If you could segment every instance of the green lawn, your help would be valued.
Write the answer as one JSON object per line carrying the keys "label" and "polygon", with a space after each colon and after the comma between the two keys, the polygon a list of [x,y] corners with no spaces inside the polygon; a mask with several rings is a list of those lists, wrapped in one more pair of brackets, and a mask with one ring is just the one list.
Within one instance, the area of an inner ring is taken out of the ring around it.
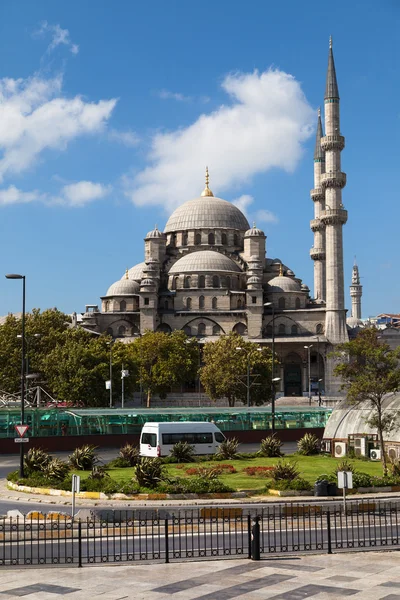
{"label": "green lawn", "polygon": [[[186,463],[184,469],[178,468],[178,464],[171,464],[165,465],[165,469],[170,476],[175,477],[188,477],[185,473],[185,468],[196,467],[218,466],[220,464],[232,464],[236,469],[238,473],[221,475],[220,478],[224,483],[237,490],[248,490],[252,489],[257,490],[265,487],[266,481],[265,477],[249,476],[242,470],[248,466],[272,466],[279,460],[275,458],[266,458],[244,459],[238,460],[227,460],[220,463],[216,461],[212,461],[197,463]],[[319,475],[332,473],[340,461],[334,458],[322,455],[314,456],[307,456],[289,455],[284,457],[285,460],[297,462],[301,477],[313,484]],[[381,462],[354,460],[352,462],[358,472],[363,472],[375,476],[382,476],[382,467]],[[108,471],[109,475],[119,482],[129,481],[134,476],[134,468],[113,468]],[[79,471],[75,471],[84,479],[89,476],[89,472]]]}

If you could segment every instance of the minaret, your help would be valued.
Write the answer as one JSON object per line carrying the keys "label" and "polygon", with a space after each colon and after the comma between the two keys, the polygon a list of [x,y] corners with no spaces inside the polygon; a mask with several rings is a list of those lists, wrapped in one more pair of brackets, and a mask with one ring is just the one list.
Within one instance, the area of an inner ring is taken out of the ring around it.
{"label": "minaret", "polygon": [[352,317],[358,320],[362,319],[361,318],[361,304],[362,290],[362,286],[360,282],[359,270],[355,259],[352,271],[352,283],[350,287],[350,294],[352,302]]}
{"label": "minaret", "polygon": [[323,133],[320,108],[318,111],[318,117],[315,148],[314,155],[314,189],[312,189],[310,194],[314,204],[314,218],[310,223],[311,230],[314,232],[314,244],[310,251],[311,258],[314,262],[314,298],[320,301],[325,301],[326,288],[325,287],[325,260],[326,256],[325,249],[325,225],[321,218],[321,213],[325,207],[325,192],[321,185],[321,176],[325,171],[325,154],[321,146],[321,140]]}
{"label": "minaret", "polygon": [[327,76],[325,96],[325,136],[321,140],[321,146],[325,154],[325,173],[321,175],[321,184],[325,191],[325,209],[321,213],[321,219],[325,225],[326,253],[326,309],[325,334],[331,344],[345,343],[348,339],[346,326],[344,292],[343,245],[342,229],[347,220],[347,212],[342,205],[342,190],[346,183],[346,175],[341,170],[341,153],[345,144],[344,138],[340,133],[340,102],[332,48],[332,38],[330,38]]}

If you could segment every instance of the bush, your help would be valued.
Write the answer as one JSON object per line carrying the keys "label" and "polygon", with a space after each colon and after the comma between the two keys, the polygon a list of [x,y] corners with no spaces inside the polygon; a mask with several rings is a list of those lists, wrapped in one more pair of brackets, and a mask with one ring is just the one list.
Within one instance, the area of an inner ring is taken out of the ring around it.
{"label": "bush", "polygon": [[173,446],[170,452],[170,457],[172,457],[176,463],[189,463],[194,461],[195,454],[195,450],[194,446],[186,442],[182,441],[173,445]]}
{"label": "bush", "polygon": [[49,478],[49,480],[59,481],[63,481],[68,475],[70,471],[70,468],[68,464],[58,458],[53,458],[46,466],[43,471],[44,475]]}
{"label": "bush", "polygon": [[232,465],[226,464],[222,464],[210,467],[194,467],[186,468],[185,471],[186,475],[192,476],[205,475],[209,473],[213,473],[217,475],[217,476],[226,473],[232,474],[238,472]]}
{"label": "bush", "polygon": [[41,448],[30,448],[26,454],[24,458],[24,464],[27,474],[38,472],[43,472],[52,459],[50,455],[46,451]]}
{"label": "bush", "polygon": [[107,463],[106,467],[107,469],[118,468],[128,468],[131,466],[128,460],[120,457],[118,457],[114,459]]}
{"label": "bush", "polygon": [[297,445],[298,447],[298,452],[300,455],[309,456],[318,454],[320,449],[320,442],[319,438],[314,435],[310,433],[306,433],[299,441]]}
{"label": "bush", "polygon": [[295,479],[299,476],[299,471],[297,467],[297,462],[289,462],[282,460],[273,466],[271,472],[271,476],[274,481],[278,481],[283,480],[291,481]]}
{"label": "bush", "polygon": [[243,472],[247,474],[246,475],[250,476],[267,477],[271,477],[273,472],[274,468],[273,466],[248,466],[243,469]]}
{"label": "bush", "polygon": [[97,479],[91,479],[89,476],[87,479],[81,482],[81,491],[98,492],[102,492],[108,494],[117,493],[120,488],[120,484],[115,480],[109,477],[105,478]]}
{"label": "bush", "polygon": [[108,473],[106,471],[104,466],[94,465],[90,474],[86,481],[89,480],[98,480],[100,481],[110,477]]}
{"label": "bush", "polygon": [[400,477],[400,461],[397,459],[393,459],[389,458],[389,463],[388,468],[389,472],[392,476],[399,477]]}
{"label": "bush", "polygon": [[307,480],[297,477],[296,479],[275,481],[274,484],[274,488],[281,491],[287,490],[300,491],[313,491],[313,486]]}
{"label": "bush", "polygon": [[361,472],[357,472],[353,474],[353,486],[354,488],[367,487],[371,487],[372,485],[372,479],[373,479],[369,474]]}
{"label": "bush", "polygon": [[225,440],[219,445],[217,455],[216,453],[216,458],[224,460],[234,459],[238,458],[237,453],[239,442],[236,438],[231,438]]}
{"label": "bush", "polygon": [[122,447],[120,449],[118,458],[126,462],[128,466],[132,467],[137,465],[140,459],[139,447],[133,445],[128,443],[127,443]]}
{"label": "bush", "polygon": [[328,483],[336,483],[337,485],[337,478],[336,473],[332,473],[330,474],[323,474],[319,475],[315,481],[315,485],[316,484],[322,481],[328,481]]}
{"label": "bush", "polygon": [[203,476],[199,476],[190,478],[176,478],[167,482],[161,482],[157,487],[157,491],[165,493],[185,494],[192,493],[200,494],[209,493],[226,493],[231,492],[234,490],[223,483],[216,477]]}
{"label": "bush", "polygon": [[164,479],[163,464],[160,458],[141,457],[140,461],[135,468],[135,477],[140,487],[144,487],[152,489],[154,488]]}
{"label": "bush", "polygon": [[354,464],[349,461],[345,459],[337,463],[335,471],[336,475],[339,471],[350,471],[354,474],[356,473],[356,469]]}
{"label": "bush", "polygon": [[94,466],[98,463],[98,457],[96,453],[97,447],[89,444],[84,444],[83,446],[76,448],[72,454],[69,458],[69,462],[74,469],[81,470],[92,470]]}
{"label": "bush", "polygon": [[261,440],[260,449],[257,454],[260,456],[269,457],[280,457],[283,455],[280,449],[281,449],[282,443],[280,439],[274,434],[265,438]]}

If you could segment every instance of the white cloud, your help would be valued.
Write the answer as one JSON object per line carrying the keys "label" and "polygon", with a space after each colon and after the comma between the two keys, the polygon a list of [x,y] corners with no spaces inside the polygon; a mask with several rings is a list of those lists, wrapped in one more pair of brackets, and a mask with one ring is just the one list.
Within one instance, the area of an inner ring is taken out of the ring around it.
{"label": "white cloud", "polygon": [[36,31],[34,35],[40,37],[50,34],[51,38],[51,41],[47,49],[47,53],[51,52],[56,48],[61,45],[67,46],[72,54],[76,55],[79,51],[79,46],[71,42],[69,30],[61,28],[59,24],[54,25],[50,24],[46,21],[41,22],[40,30]]}
{"label": "white cloud", "polygon": [[160,90],[157,94],[161,99],[166,100],[172,99],[181,102],[187,102],[191,100],[191,96],[186,96],[180,93],[171,92],[171,91],[164,89]]}
{"label": "white cloud", "polygon": [[135,132],[131,131],[120,131],[113,129],[111,129],[108,134],[108,138],[112,141],[115,141],[124,145],[128,147],[133,147],[137,146],[140,142],[140,138]]}
{"label": "white cloud", "polygon": [[116,99],[86,102],[80,97],[67,98],[62,95],[62,77],[46,79],[39,76],[26,79],[0,79],[0,181],[7,175],[23,172],[34,164],[45,149],[65,149],[70,141],[85,134],[93,134],[102,130],[110,117],[117,101]]}
{"label": "white cloud", "polygon": [[190,126],[167,133],[158,133],[153,138],[146,168],[131,178],[125,178],[126,193],[136,205],[163,205],[170,210],[203,189],[204,165],[210,166],[211,188],[217,196],[225,191],[234,190],[246,183],[255,175],[277,167],[292,173],[302,156],[303,144],[311,134],[314,120],[314,112],[303,94],[300,84],[290,75],[278,70],[269,70],[262,73],[236,74],[227,76],[222,83],[222,87],[229,97],[229,103],[208,114],[203,114]]}
{"label": "white cloud", "polygon": [[279,222],[278,218],[275,214],[270,211],[266,209],[262,209],[258,210],[253,214],[249,209],[254,201],[254,197],[250,195],[245,194],[234,200],[231,202],[235,205],[247,216],[249,221],[257,224],[261,223],[265,223],[274,224]]}
{"label": "white cloud", "polygon": [[247,215],[249,206],[253,203],[254,199],[251,195],[244,194],[238,198],[232,201],[233,204],[238,207],[241,211],[242,212]]}
{"label": "white cloud", "polygon": [[90,202],[103,198],[111,191],[111,187],[98,183],[94,183],[90,181],[82,181],[67,185],[62,188],[60,196],[60,202],[71,207],[81,207]]}
{"label": "white cloud", "polygon": [[0,206],[3,206],[16,204],[27,203],[44,199],[44,196],[37,191],[28,192],[24,192],[19,189],[13,185],[11,185],[5,189],[0,189]]}
{"label": "white cloud", "polygon": [[261,210],[256,211],[254,215],[256,223],[266,223],[275,224],[279,222],[278,218],[275,214],[270,211],[265,209],[261,209]]}

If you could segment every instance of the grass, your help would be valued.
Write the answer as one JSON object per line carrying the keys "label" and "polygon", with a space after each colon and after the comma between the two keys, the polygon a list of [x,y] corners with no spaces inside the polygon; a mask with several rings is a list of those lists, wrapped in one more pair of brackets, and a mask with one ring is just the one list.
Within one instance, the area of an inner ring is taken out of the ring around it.
{"label": "grass", "polygon": [[[237,469],[237,473],[220,475],[220,480],[236,490],[260,490],[265,488],[267,481],[265,477],[249,476],[242,470],[248,466],[271,466],[278,462],[278,458],[258,458],[248,459],[244,458],[239,460],[230,460],[222,461],[223,464],[231,464]],[[341,461],[335,458],[322,455],[314,456],[288,455],[283,459],[297,462],[301,477],[313,484],[319,475],[332,473]],[[382,476],[382,466],[380,461],[363,461],[355,459],[350,461],[358,472],[363,472],[373,476]],[[218,466],[219,462],[209,461],[198,463],[186,463],[184,469],[178,468],[176,464],[165,464],[165,469],[170,477],[190,477],[185,474],[185,468]],[[112,468],[107,473],[118,482],[129,482],[134,475],[134,468]],[[73,471],[85,480],[91,472],[85,471]]]}

